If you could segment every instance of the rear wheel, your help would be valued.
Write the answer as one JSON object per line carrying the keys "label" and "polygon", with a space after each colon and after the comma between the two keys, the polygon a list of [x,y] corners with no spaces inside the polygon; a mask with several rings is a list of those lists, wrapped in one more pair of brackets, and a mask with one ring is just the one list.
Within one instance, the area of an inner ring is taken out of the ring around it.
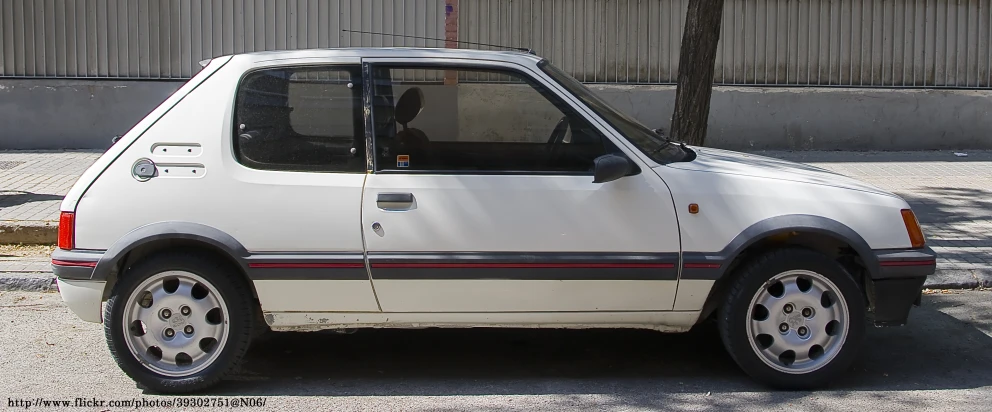
{"label": "rear wheel", "polygon": [[811,250],[791,248],[771,252],[742,267],[720,312],[719,321],[721,336],[727,350],[744,371],[761,382],[784,389],[806,389],[824,385],[847,368],[855,358],[864,334],[866,309],[860,288],[843,267],[829,257]]}
{"label": "rear wheel", "polygon": [[186,253],[173,252],[154,255],[136,264],[124,274],[114,289],[105,310],[105,331],[111,352],[121,369],[139,384],[154,391],[176,393],[199,390],[215,384],[234,368],[246,351],[251,334],[254,310],[250,292],[242,276],[223,262],[194,251]]}

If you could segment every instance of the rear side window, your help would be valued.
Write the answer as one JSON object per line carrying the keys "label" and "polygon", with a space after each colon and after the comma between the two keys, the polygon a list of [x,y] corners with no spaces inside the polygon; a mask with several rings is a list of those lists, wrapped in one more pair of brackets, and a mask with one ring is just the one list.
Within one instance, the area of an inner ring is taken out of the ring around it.
{"label": "rear side window", "polygon": [[277,68],[251,72],[242,81],[237,91],[234,142],[234,152],[238,161],[247,167],[264,170],[365,173],[366,168],[364,126],[362,103],[361,70],[359,66]]}

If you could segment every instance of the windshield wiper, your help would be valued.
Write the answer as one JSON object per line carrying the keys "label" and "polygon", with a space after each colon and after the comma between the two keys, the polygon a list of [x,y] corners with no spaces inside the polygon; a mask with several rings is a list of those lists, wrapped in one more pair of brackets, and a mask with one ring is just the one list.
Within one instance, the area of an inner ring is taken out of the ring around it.
{"label": "windshield wiper", "polygon": [[650,129],[654,134],[663,139],[664,139],[664,143],[663,143],[657,148],[650,153],[649,156],[653,156],[663,149],[667,147],[673,143],[664,133],[662,129],[658,128],[654,129]]}

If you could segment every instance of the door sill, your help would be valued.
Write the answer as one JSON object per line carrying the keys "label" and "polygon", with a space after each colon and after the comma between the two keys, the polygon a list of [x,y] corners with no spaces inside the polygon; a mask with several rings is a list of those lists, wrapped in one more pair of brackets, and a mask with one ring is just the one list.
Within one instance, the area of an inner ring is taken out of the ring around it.
{"label": "door sill", "polygon": [[395,328],[404,329],[427,328],[553,328],[576,329],[603,328],[630,328],[655,330],[665,332],[685,332],[695,324],[701,311],[635,311],[631,312],[530,312],[468,313],[390,313],[368,312],[264,312],[264,318],[273,331],[315,331],[333,329],[372,328]]}

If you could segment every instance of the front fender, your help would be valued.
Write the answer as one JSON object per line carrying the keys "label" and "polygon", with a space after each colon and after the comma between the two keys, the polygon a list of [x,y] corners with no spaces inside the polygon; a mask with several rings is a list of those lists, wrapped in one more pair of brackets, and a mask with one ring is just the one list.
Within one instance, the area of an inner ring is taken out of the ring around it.
{"label": "front fender", "polygon": [[780,234],[796,231],[826,235],[850,245],[861,258],[867,270],[872,277],[876,277],[880,270],[877,257],[863,237],[849,227],[835,220],[820,216],[795,214],[778,216],[765,219],[751,225],[736,236],[719,252],[705,252],[687,251],[683,252],[683,270],[680,279],[717,280],[724,276],[731,262],[750,246],[763,239]]}

